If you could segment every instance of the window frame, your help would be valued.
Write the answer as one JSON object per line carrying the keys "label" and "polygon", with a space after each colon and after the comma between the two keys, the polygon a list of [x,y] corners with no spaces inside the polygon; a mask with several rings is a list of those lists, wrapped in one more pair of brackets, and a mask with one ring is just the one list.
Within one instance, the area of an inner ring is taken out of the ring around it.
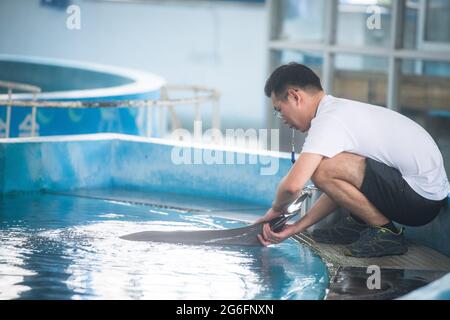
{"label": "window frame", "polygon": [[429,0],[419,0],[419,5],[418,34],[417,45],[419,50],[440,51],[450,51],[450,42],[448,43],[444,42],[430,41],[426,39],[426,33],[428,13],[428,8]]}

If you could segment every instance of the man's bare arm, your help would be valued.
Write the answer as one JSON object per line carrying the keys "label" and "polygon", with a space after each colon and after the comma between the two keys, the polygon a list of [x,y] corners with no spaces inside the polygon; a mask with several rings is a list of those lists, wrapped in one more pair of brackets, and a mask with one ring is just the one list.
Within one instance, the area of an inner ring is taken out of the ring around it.
{"label": "man's bare arm", "polygon": [[287,174],[281,181],[278,187],[275,200],[272,205],[272,209],[277,212],[281,211],[296,198],[307,182],[312,176],[322,160],[323,156],[311,153],[301,153],[298,159]]}

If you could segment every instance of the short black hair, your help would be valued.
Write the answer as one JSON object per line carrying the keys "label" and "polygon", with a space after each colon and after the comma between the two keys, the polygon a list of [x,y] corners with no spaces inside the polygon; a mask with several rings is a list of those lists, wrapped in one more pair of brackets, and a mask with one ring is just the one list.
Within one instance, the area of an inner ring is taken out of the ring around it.
{"label": "short black hair", "polygon": [[264,90],[267,97],[271,97],[273,91],[277,97],[284,92],[289,85],[296,86],[301,89],[307,91],[323,91],[320,79],[311,69],[304,65],[294,62],[290,62],[275,69],[266,82]]}

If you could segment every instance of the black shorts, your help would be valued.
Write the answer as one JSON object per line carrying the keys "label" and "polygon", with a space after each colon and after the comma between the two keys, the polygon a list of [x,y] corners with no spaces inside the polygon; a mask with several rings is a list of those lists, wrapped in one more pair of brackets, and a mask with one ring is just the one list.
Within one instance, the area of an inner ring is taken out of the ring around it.
{"label": "black shorts", "polygon": [[361,187],[361,191],[376,208],[385,216],[389,219],[398,223],[409,226],[421,226],[430,222],[439,214],[440,210],[447,202],[447,197],[440,201],[435,201],[427,199],[416,193],[403,178],[401,174],[398,170],[366,157],[366,166],[364,179]]}

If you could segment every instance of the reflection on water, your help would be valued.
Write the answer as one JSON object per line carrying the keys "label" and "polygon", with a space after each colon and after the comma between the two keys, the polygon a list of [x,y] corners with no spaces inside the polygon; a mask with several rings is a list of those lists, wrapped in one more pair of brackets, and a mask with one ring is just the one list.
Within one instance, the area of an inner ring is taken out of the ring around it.
{"label": "reflection on water", "polygon": [[22,247],[23,238],[19,237],[20,231],[16,228],[12,228],[8,233],[1,233],[0,240],[1,245],[0,248],[0,300],[19,298],[20,294],[29,290],[30,288],[22,284],[24,277],[35,275],[36,273],[30,270],[25,269],[21,267],[24,263],[24,255],[31,250]]}
{"label": "reflection on water", "polygon": [[244,226],[241,222],[192,213],[125,204],[117,202],[41,194],[26,194],[0,198],[0,299],[315,299],[322,298],[328,281],[325,267],[318,257],[305,248],[292,241],[268,248],[256,247],[233,247],[193,246],[144,242],[133,242],[120,239],[123,234],[148,230],[184,230],[234,228]]}

